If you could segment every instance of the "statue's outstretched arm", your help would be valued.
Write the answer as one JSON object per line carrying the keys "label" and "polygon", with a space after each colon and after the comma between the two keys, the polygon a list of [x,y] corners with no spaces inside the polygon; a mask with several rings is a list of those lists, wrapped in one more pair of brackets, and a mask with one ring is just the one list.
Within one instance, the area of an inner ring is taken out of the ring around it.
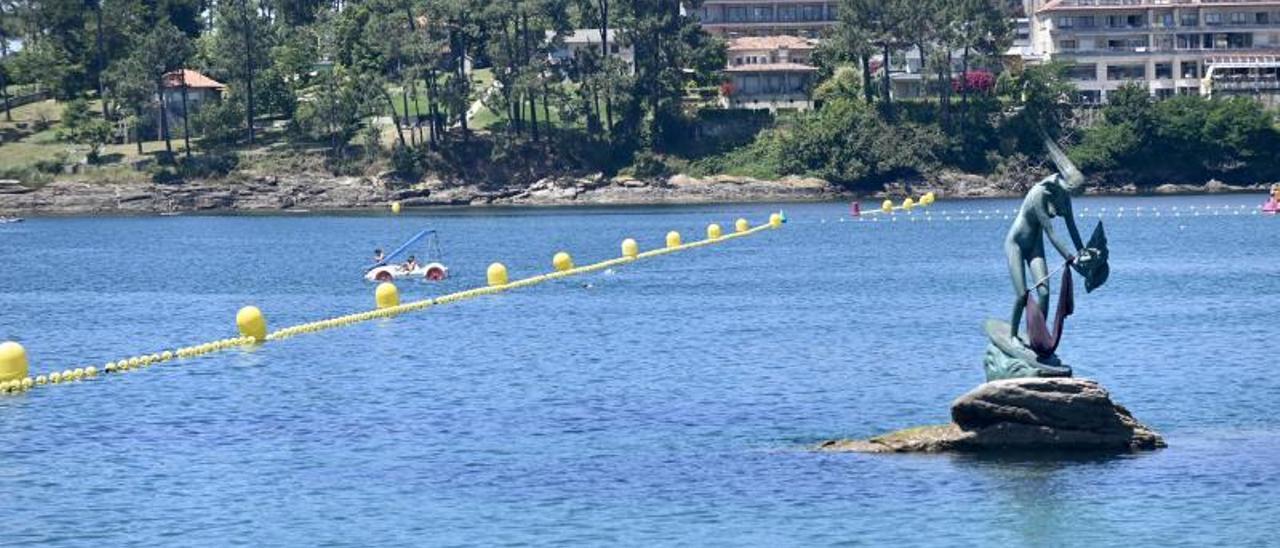
{"label": "statue's outstretched arm", "polygon": [[1076,224],[1070,198],[1069,196],[1064,199],[1063,206],[1062,217],[1068,229],[1069,235],[1077,251],[1083,249],[1084,245]]}
{"label": "statue's outstretched arm", "polygon": [[[1050,217],[1042,209],[1037,209],[1037,214],[1040,218],[1042,227],[1045,234],[1053,245],[1065,259],[1071,260],[1075,257],[1077,248],[1073,249],[1058,235]],[[1066,220],[1070,232],[1072,233],[1073,239],[1078,241],[1079,236],[1075,229],[1074,222],[1071,216],[1066,216]]]}
{"label": "statue's outstretched arm", "polygon": [[1044,138],[1044,144],[1049,154],[1051,159],[1063,177],[1063,185],[1069,192],[1080,187],[1083,183],[1084,179],[1083,175],[1054,140],[1046,135]]}

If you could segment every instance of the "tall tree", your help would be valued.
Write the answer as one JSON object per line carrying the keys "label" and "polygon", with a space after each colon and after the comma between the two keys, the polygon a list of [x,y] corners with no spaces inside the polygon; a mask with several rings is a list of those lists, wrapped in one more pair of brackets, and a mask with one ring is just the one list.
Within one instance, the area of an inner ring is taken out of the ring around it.
{"label": "tall tree", "polygon": [[[165,141],[166,151],[172,153],[171,133],[169,127],[169,122],[165,75],[173,71],[182,69],[192,51],[190,39],[166,18],[159,21],[138,43],[129,56],[122,60],[107,75],[119,97],[130,106],[138,120],[143,117],[152,98],[156,101],[156,113],[161,138]],[[141,139],[139,135],[138,149],[141,154]]]}
{"label": "tall tree", "polygon": [[910,43],[908,39],[908,23],[917,9],[914,0],[840,0],[840,14],[841,24],[849,26],[853,36],[862,41],[859,49],[866,50],[873,44],[882,56],[881,67],[883,78],[881,91],[887,117],[893,118],[891,67],[893,53]]}
{"label": "tall tree", "polygon": [[232,86],[233,95],[240,95],[245,103],[245,130],[250,145],[255,142],[255,120],[258,114],[255,87],[261,80],[265,71],[272,67],[270,53],[273,44],[272,20],[265,14],[271,10],[261,0],[219,0],[214,7],[214,28],[211,41],[204,50],[214,74],[227,80]]}
{"label": "tall tree", "polygon": [[621,131],[638,136],[651,148],[660,150],[670,142],[683,116],[682,99],[687,86],[709,80],[714,72],[724,66],[726,56],[724,44],[708,37],[695,18],[685,14],[696,12],[701,2],[687,2],[687,11],[682,10],[680,0],[636,0],[630,3],[625,39],[634,48],[635,74],[631,98],[624,114]]}
{"label": "tall tree", "polygon": [[949,0],[949,18],[954,26],[952,35],[962,50],[961,86],[962,110],[966,117],[968,113],[969,97],[968,75],[973,54],[977,54],[984,59],[994,59],[1008,48],[1012,40],[1012,33],[1007,3],[1002,0]]}

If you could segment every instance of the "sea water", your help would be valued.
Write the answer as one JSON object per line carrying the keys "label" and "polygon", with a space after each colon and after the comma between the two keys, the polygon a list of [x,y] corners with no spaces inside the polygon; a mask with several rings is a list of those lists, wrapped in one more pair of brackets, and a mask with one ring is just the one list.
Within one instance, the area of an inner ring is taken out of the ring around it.
{"label": "sea water", "polygon": [[760,223],[778,207],[787,210],[786,228],[585,276],[365,324],[0,399],[0,544],[183,546],[268,545],[1089,545],[1263,545],[1275,543],[1280,504],[1280,220],[1255,214],[1260,196],[1076,200],[1085,239],[1102,209],[1111,245],[1112,279],[1092,295],[1077,287],[1077,313],[1068,322],[1060,355],[1168,439],[1167,450],[1111,457],[822,454],[809,450],[817,442],[947,421],[950,401],[982,381],[983,319],[1007,317],[1013,298],[1001,245],[1013,200],[942,202],[925,212],[876,221],[850,219],[848,204],[443,211],[407,214],[49,218],[0,227],[0,339],[24,343],[35,374],[88,365],[233,336],[236,309],[256,304],[275,328],[372,308],[374,287],[360,278],[374,247],[390,248],[425,227],[437,229],[452,277],[445,283],[401,282],[405,301],[482,285],[489,262],[504,261],[514,278],[548,271],[553,253],[568,250],[579,265],[616,256],[626,236],[654,249],[671,229],[697,240],[711,221],[729,227],[739,215]]}

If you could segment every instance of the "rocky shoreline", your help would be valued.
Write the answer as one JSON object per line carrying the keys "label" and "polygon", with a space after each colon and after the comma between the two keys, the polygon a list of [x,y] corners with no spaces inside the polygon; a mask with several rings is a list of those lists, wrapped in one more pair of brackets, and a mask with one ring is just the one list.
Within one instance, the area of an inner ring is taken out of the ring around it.
{"label": "rocky shoreline", "polygon": [[[933,192],[944,199],[1018,197],[1025,191],[1025,183],[1013,184],[966,174],[944,174],[932,180],[888,184],[882,191],[859,194],[822,179],[791,177],[773,181],[729,176],[698,178],[681,175],[655,180],[601,176],[545,178],[529,185],[493,187],[480,184],[430,180],[407,185],[385,177],[342,177],[302,174],[258,174],[240,173],[224,179],[168,184],[147,182],[99,183],[64,180],[33,189],[13,181],[0,181],[0,215],[152,214],[190,212],[353,210],[381,208],[393,200],[408,207],[465,206],[543,206],[687,204],[763,202],[816,202],[840,199],[895,197]],[[1264,191],[1269,185],[1232,186],[1213,181],[1203,185],[1163,185],[1147,192],[1158,194],[1175,194]],[[1138,187],[1091,189],[1092,194],[1139,195]]]}

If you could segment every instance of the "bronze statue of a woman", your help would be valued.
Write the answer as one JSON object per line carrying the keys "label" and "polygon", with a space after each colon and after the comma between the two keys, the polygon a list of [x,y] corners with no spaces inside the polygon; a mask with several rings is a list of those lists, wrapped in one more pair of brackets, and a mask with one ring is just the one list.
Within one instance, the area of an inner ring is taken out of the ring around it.
{"label": "bronze statue of a woman", "polygon": [[[1044,237],[1048,237],[1054,247],[1068,263],[1074,263],[1085,249],[1074,219],[1070,193],[1083,182],[1083,176],[1052,139],[1044,139],[1050,155],[1059,172],[1040,181],[1029,190],[1005,239],[1005,249],[1014,289],[1015,299],[1010,325],[1010,337],[1016,338],[1028,298],[1026,275],[1028,267],[1036,283],[1033,289],[1037,292],[1043,313],[1047,315],[1050,291],[1048,266],[1045,255]],[[1055,230],[1051,220],[1056,217],[1062,217],[1074,247],[1069,247]]]}
{"label": "bronze statue of a woman", "polygon": [[[1090,291],[1104,283],[1108,273],[1105,236],[1100,223],[1087,246],[1082,241],[1075,220],[1071,202],[1072,191],[1080,187],[1084,177],[1053,140],[1046,137],[1045,145],[1059,172],[1035,184],[1028,192],[1007,234],[1004,246],[1015,297],[1011,318],[1008,324],[994,320],[987,321],[986,331],[991,341],[985,362],[988,379],[1036,376],[1071,376],[1071,371],[1054,354],[1065,316],[1071,314],[1073,306],[1069,272],[1064,277],[1063,295],[1059,300],[1058,336],[1050,336],[1044,326],[1048,315],[1049,282],[1050,276],[1043,242],[1046,237],[1066,262],[1065,268],[1072,268],[1086,277],[1086,289]],[[1031,345],[1019,337],[1019,325],[1027,311],[1031,290],[1036,292],[1036,301],[1030,313],[1038,316],[1027,321],[1039,329],[1031,335]],[[1071,241],[1066,243],[1054,228],[1053,220],[1062,217]],[[1027,275],[1029,269],[1032,282],[1029,287]]]}

